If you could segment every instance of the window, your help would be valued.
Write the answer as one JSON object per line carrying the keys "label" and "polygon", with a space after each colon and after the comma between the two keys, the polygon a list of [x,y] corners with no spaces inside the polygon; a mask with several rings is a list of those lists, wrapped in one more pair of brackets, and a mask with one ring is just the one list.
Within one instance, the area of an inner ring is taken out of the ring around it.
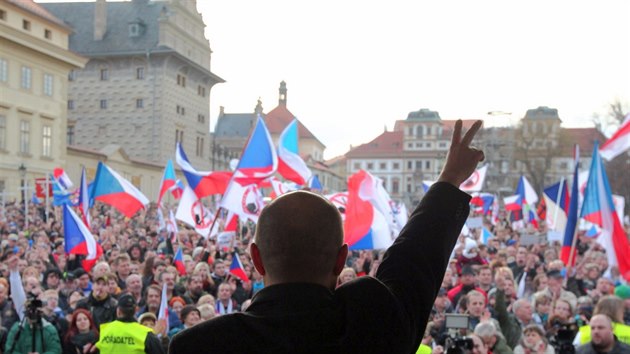
{"label": "window", "polygon": [[105,99],[101,99],[100,102],[100,108],[103,109],[107,109],[108,103],[107,105],[107,100]]}
{"label": "window", "polygon": [[68,124],[67,129],[67,144],[69,145],[73,145],[75,141],[75,128],[74,124]]}
{"label": "window", "polygon": [[30,152],[30,123],[29,121],[21,120],[20,123],[20,150],[19,148],[20,153],[25,154],[31,153]]}
{"label": "window", "polygon": [[144,79],[144,68],[142,67],[138,67],[136,70],[136,79],[140,80]]}
{"label": "window", "polygon": [[100,80],[105,81],[105,80],[109,80],[109,70],[106,68],[104,68],[100,70]]}
{"label": "window", "polygon": [[133,23],[129,25],[129,36],[132,37],[136,37],[140,35],[140,25],[137,23]]}
{"label": "window", "polygon": [[48,29],[45,29],[44,32],[44,37],[47,39],[52,39],[52,31]]}
{"label": "window", "polygon": [[393,179],[392,182],[392,193],[394,194],[398,194],[400,189],[400,183],[398,179]]}
{"label": "window", "polygon": [[353,170],[360,170],[361,168],[361,163],[359,162],[355,162],[353,165]]}
{"label": "window", "polygon": [[407,164],[407,169],[409,170],[413,169],[413,163],[412,161],[408,161]]}
{"label": "window", "polygon": [[420,160],[416,160],[415,162],[415,166],[416,170],[421,170],[422,168],[422,161]]}
{"label": "window", "polygon": [[23,29],[29,31],[30,31],[31,27],[31,25],[30,21],[26,20],[23,20]]}
{"label": "window", "polygon": [[566,170],[570,169],[568,167],[568,163],[566,162],[560,162],[560,166],[559,166],[561,170]]}
{"label": "window", "polygon": [[53,76],[49,74],[44,74],[44,82],[43,91],[46,96],[52,96],[53,94]]}
{"label": "window", "polygon": [[198,114],[198,122],[200,123],[204,123],[205,121],[205,116],[201,114]]}
{"label": "window", "polygon": [[203,152],[204,138],[200,137],[197,137],[196,140],[196,156],[201,157],[203,157]]}
{"label": "window", "polygon": [[136,108],[142,108],[144,107],[143,100],[144,99],[136,99]]}
{"label": "window", "polygon": [[382,170],[387,170],[387,163],[383,163],[385,162],[381,163],[380,162],[379,169]]}
{"label": "window", "polygon": [[6,20],[7,16],[6,18],[6,11],[1,9],[0,10],[0,20]]}
{"label": "window", "polygon": [[2,115],[0,115],[0,150],[2,150],[6,149],[6,116]]}
{"label": "window", "polygon": [[9,70],[8,66],[7,61],[6,59],[0,59],[0,81],[3,82],[7,82],[7,81],[9,78]]}
{"label": "window", "polygon": [[372,171],[374,168],[374,164],[372,163],[367,163],[367,170]]}
{"label": "window", "polygon": [[75,108],[75,104],[74,100],[68,100],[67,103],[67,109],[69,110],[73,110]]}
{"label": "window", "polygon": [[75,70],[71,70],[68,74],[68,81],[74,81],[76,78],[76,72]]}
{"label": "window", "polygon": [[2,82],[6,82],[8,79],[8,64],[6,60],[4,59],[0,59],[0,81]]}
{"label": "window", "polygon": [[31,84],[32,74],[31,70],[29,67],[23,66],[22,68],[21,87],[24,89],[29,89],[31,88]]}
{"label": "window", "polygon": [[430,170],[431,165],[431,161],[429,160],[425,160],[425,168],[426,170]]}
{"label": "window", "polygon": [[47,157],[51,157],[52,155],[52,127],[48,125],[44,125],[42,129],[42,156]]}
{"label": "window", "polygon": [[199,87],[198,85],[198,95],[202,97],[205,97],[206,95],[206,91],[205,87],[204,87],[200,85]]}
{"label": "window", "polygon": [[176,145],[179,141],[180,144],[183,144],[184,132],[182,131],[184,130],[176,129],[175,140]]}
{"label": "window", "polygon": [[442,149],[447,147],[447,146],[446,142],[440,142],[438,146]]}
{"label": "window", "polygon": [[177,75],[177,85],[184,87],[186,87],[186,77],[184,75],[178,74]]}
{"label": "window", "polygon": [[400,168],[400,163],[396,162],[394,162],[393,165],[393,170],[399,170]]}

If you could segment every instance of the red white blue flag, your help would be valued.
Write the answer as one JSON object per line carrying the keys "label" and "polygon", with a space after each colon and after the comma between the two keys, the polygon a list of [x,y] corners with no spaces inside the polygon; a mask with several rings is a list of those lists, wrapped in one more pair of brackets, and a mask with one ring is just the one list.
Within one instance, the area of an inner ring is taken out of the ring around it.
{"label": "red white blue flag", "polygon": [[217,172],[207,171],[197,171],[190,163],[180,143],[177,143],[176,152],[176,161],[182,170],[189,185],[196,194],[198,198],[202,198],[206,196],[217,194],[223,194],[227,187],[232,174],[229,172],[221,171]]}
{"label": "red white blue flag", "polygon": [[601,244],[606,251],[608,262],[610,266],[618,266],[621,276],[630,282],[630,243],[617,214],[615,211],[610,187],[607,175],[600,156],[598,152],[599,148],[597,141],[594,146],[588,182],[586,186],[584,199],[581,211],[581,217],[587,221],[597,225],[601,228],[601,233],[596,241]]}
{"label": "red white blue flag", "polygon": [[138,211],[150,203],[146,196],[141,192],[131,183],[118,174],[118,173],[103,163],[99,162],[91,193],[91,199],[101,201],[112,206],[126,216],[131,217]]}
{"label": "red white blue flag", "polygon": [[186,274],[186,268],[184,263],[182,249],[180,245],[177,250],[174,256],[173,261],[173,265],[175,266],[181,276]]}
{"label": "red white blue flag", "polygon": [[250,281],[239,258],[239,257],[238,253],[234,253],[232,257],[232,262],[230,266],[229,272],[240,279],[244,282],[248,282]]}
{"label": "red white blue flag", "polygon": [[630,113],[625,118],[619,129],[603,144],[600,149],[600,153],[602,157],[609,161],[613,159],[617,156],[630,149]]}
{"label": "red white blue flag", "polygon": [[159,196],[158,194],[157,204],[161,206],[161,202],[164,195],[167,191],[170,191],[175,199],[180,199],[183,192],[183,188],[178,185],[178,181],[173,167],[172,161],[169,159],[166,164],[162,179],[160,185]]}
{"label": "red white blue flag", "polygon": [[298,153],[298,122],[295,118],[284,130],[281,134],[278,143],[278,173],[286,179],[294,182],[299,185],[303,185],[308,181],[312,174],[310,170]]}
{"label": "red white blue flag", "polygon": [[83,268],[89,272],[98,259],[102,254],[102,248],[96,241],[93,235],[84,223],[68,205],[64,203],[63,208],[63,218],[64,236],[65,250],[66,254],[86,255],[85,259],[82,264]]}
{"label": "red white blue flag", "polygon": [[560,257],[564,264],[568,266],[575,264],[576,254],[576,249],[572,250],[578,221],[578,205],[579,181],[578,177],[579,173],[579,146],[576,144],[574,153],[575,157],[575,163],[574,174],[567,218],[567,222],[564,234],[563,243]]}

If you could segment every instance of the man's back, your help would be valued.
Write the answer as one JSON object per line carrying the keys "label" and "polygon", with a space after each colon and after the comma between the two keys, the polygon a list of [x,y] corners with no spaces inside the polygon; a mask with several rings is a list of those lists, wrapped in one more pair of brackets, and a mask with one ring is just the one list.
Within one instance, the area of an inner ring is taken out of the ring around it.
{"label": "man's back", "polygon": [[302,283],[288,283],[265,287],[255,296],[246,312],[221,316],[184,331],[174,337],[170,349],[172,354],[195,353],[360,353],[402,353],[414,351],[418,346],[436,294],[440,286],[450,253],[468,213],[468,195],[447,184],[437,184],[428,193],[393,246],[388,250],[375,278],[363,277],[347,283],[333,291],[321,285]]}

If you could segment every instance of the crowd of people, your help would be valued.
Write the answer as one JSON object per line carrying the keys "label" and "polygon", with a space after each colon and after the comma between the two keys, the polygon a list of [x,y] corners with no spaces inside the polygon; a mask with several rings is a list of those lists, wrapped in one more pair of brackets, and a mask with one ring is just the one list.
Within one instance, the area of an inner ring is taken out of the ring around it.
{"label": "crowd of people", "polygon": [[[17,201],[3,205],[0,215],[0,348],[6,353],[90,353],[104,345],[102,331],[112,331],[110,324],[133,321],[151,329],[151,337],[143,349],[147,352],[165,353],[174,335],[203,321],[222,315],[246,310],[253,296],[265,286],[248,253],[247,247],[252,240],[255,224],[243,223],[230,247],[219,247],[213,239],[209,240],[182,226],[175,239],[162,228],[155,205],[128,219],[106,205],[98,203],[92,210],[91,228],[103,251],[101,258],[87,272],[82,265],[83,257],[65,253],[60,210],[53,208],[47,216],[41,206],[31,205],[28,227],[24,223],[23,205]],[[513,230],[505,219],[494,225],[485,220],[485,226],[496,235],[485,243],[481,242],[480,229],[473,229],[470,236],[460,236],[436,299],[418,353],[441,353],[457,346],[469,346],[472,353],[580,353],[622,353],[630,350],[630,288],[614,268],[610,269],[605,251],[595,240],[580,234],[576,250],[576,264],[568,268],[559,258],[560,245],[544,242],[525,246],[520,243],[522,230]],[[350,251],[346,263],[337,280],[337,286],[364,276],[375,276],[385,250]],[[11,293],[15,279],[19,279],[27,296],[26,308],[36,305],[40,318],[39,327],[24,325],[34,314],[26,314],[25,319],[15,310]],[[449,329],[448,319],[453,314],[467,314],[467,328]],[[229,272],[233,257],[239,257],[249,281],[245,281]],[[177,248],[182,248],[185,271],[174,266],[173,257]],[[164,284],[166,289],[167,321],[160,314]]]}

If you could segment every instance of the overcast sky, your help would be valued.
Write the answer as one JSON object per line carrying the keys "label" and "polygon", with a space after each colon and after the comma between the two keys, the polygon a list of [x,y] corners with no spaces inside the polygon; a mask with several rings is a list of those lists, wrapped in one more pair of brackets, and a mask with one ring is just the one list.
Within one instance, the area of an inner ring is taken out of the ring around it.
{"label": "overcast sky", "polygon": [[198,0],[197,4],[206,24],[206,35],[213,51],[211,70],[227,81],[211,89],[210,117],[213,130],[221,105],[229,113],[252,112],[260,96],[266,113],[277,105],[279,82],[287,81],[289,109],[327,146],[325,157],[330,158],[346,152],[350,146],[369,142],[386,128],[392,130],[396,120],[405,119],[410,111],[426,108],[438,111],[443,119],[485,119],[489,111],[512,112],[510,116],[496,116],[490,124],[516,123],[528,109],[543,106],[557,108],[565,126],[591,126],[594,113],[605,114],[609,103],[617,99],[630,106],[630,0],[573,1],[418,1],[325,0],[313,1],[277,0]]}
{"label": "overcast sky", "polygon": [[630,1],[430,1],[311,1],[249,0],[197,1],[207,27],[205,32],[213,51],[211,70],[227,81],[211,89],[211,117],[215,122],[221,105],[229,113],[252,112],[260,96],[266,113],[277,105],[279,82],[287,81],[289,110],[311,129],[328,148],[325,157],[330,158],[346,152],[349,146],[367,142],[382,132],[385,126],[391,130],[396,120],[405,119],[410,111],[426,108],[438,111],[443,119],[485,118],[488,111],[512,112],[511,117],[494,118],[515,122],[522,117],[527,109],[542,105],[557,108],[565,126],[592,126],[591,118],[595,112],[605,113],[607,104],[617,98],[630,104]]}

